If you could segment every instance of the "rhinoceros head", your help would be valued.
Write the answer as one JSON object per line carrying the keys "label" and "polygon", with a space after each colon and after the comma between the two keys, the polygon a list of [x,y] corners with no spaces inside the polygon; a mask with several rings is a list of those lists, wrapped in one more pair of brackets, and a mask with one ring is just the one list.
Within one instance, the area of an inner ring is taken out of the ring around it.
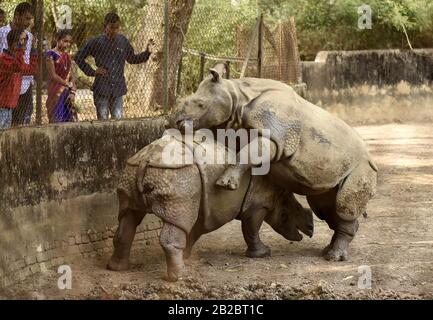
{"label": "rhinoceros head", "polygon": [[287,239],[293,241],[299,241],[303,238],[299,231],[300,231],[310,237],[313,235],[314,229],[313,215],[311,210],[303,208],[301,204],[298,203],[293,194],[289,193],[285,193],[284,200],[278,203],[276,207],[264,220],[278,233]]}
{"label": "rhinoceros head", "polygon": [[195,93],[185,98],[176,106],[176,110],[174,118],[174,127],[184,132],[186,124],[192,124],[194,130],[217,127],[228,121],[231,116],[233,107],[233,101],[231,93],[231,86],[229,81],[223,78],[226,71],[226,65],[221,63],[210,69],[210,73],[201,83]]}

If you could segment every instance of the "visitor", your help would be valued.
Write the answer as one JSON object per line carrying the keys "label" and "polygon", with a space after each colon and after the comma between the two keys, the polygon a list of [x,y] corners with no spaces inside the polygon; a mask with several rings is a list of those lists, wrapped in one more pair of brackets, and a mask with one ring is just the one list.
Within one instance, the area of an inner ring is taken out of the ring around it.
{"label": "visitor", "polygon": [[[124,74],[125,67],[125,63],[134,64],[140,64],[146,62],[149,58],[153,50],[154,42],[152,39],[148,40],[146,51],[139,54],[135,54],[134,50],[128,39],[123,35],[119,33],[120,29],[120,18],[116,13],[112,12],[106,15],[104,22],[104,33],[89,40],[77,54],[75,60],[80,69],[88,76],[96,78],[92,87],[94,102],[99,120],[104,120],[108,119],[111,113],[111,118],[118,119],[123,118],[123,97],[127,92],[127,87]],[[95,70],[85,61],[88,56],[94,57],[96,63],[97,69]]]}
{"label": "visitor", "polygon": [[3,53],[0,54],[0,129],[6,129],[11,127],[12,123],[12,114],[19,102],[21,88],[24,75],[30,75],[35,74],[37,66],[37,42],[35,38],[33,39],[30,64],[25,63],[24,58],[24,52],[27,45],[28,38],[27,33],[23,30],[17,30],[13,29],[8,33],[7,38],[8,49],[4,49]]}
{"label": "visitor", "polygon": [[72,66],[73,62],[70,55],[66,52],[70,47],[72,43],[72,35],[70,30],[60,30],[56,35],[56,44],[54,48],[45,53],[48,76],[48,80],[47,84],[48,96],[46,105],[47,107],[47,112],[50,123],[63,122],[73,122],[76,118],[76,113],[74,109],[75,93],[76,92],[75,77]]}
{"label": "visitor", "polygon": [[[33,8],[31,4],[27,2],[22,2],[15,8],[12,22],[8,25],[4,26],[0,28],[0,54],[3,50],[8,48],[7,39],[7,35],[12,29],[17,30],[25,30],[28,39],[25,51],[24,60],[26,64],[30,64],[30,58],[33,40],[33,36],[27,29],[32,25],[33,15]],[[15,126],[22,125],[30,123],[33,110],[33,102],[32,85],[34,77],[32,76],[24,76],[22,80],[22,84],[20,92],[20,95],[17,107],[12,111],[12,125]]]}

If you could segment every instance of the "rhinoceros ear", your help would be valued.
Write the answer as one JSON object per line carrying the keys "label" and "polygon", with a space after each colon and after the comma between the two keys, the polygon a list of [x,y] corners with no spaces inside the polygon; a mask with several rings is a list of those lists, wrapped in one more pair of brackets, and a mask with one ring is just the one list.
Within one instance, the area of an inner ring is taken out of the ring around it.
{"label": "rhinoceros ear", "polygon": [[227,72],[227,65],[224,63],[219,63],[209,70],[213,78],[214,83],[215,82],[219,82],[220,81],[222,77],[224,77]]}

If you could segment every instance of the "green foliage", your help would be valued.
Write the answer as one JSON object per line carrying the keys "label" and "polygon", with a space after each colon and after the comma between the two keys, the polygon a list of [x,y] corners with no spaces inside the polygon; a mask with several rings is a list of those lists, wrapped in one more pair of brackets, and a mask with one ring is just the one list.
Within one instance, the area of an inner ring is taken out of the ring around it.
{"label": "green foliage", "polygon": [[[56,31],[56,27],[52,8],[53,2],[56,8],[61,5],[67,5],[71,7],[72,11],[72,19],[73,35],[77,46],[79,47],[91,37],[103,31],[103,22],[105,14],[111,11],[115,11],[121,16],[123,32],[133,39],[140,25],[137,21],[144,15],[147,0],[129,0],[125,1],[109,0],[44,0],[45,9],[44,16],[45,30],[45,34],[50,42]],[[13,11],[16,5],[24,0],[8,0],[6,3],[2,2],[0,6],[8,13],[8,21],[12,20]]]}
{"label": "green foliage", "polygon": [[[265,23],[272,29],[273,25],[292,16],[296,18],[301,55],[302,59],[312,60],[319,50],[345,50],[395,48],[409,48],[403,30],[407,31],[413,47],[433,47],[433,0],[259,0],[197,0],[184,45],[189,48],[219,56],[234,56],[238,54],[236,44],[236,31],[241,30],[247,33],[252,33],[259,11],[265,14]],[[133,40],[141,25],[138,21],[144,16],[147,0],[129,0],[125,1],[111,0],[45,0],[45,32],[49,36],[55,32],[55,26],[51,6],[53,1],[58,5],[67,3],[73,10],[74,37],[78,47],[92,36],[102,32],[103,17],[108,11],[115,10],[121,15],[123,23],[123,32]],[[200,71],[200,57],[186,55],[183,61],[182,84],[182,93],[190,92],[196,88]],[[367,3],[372,8],[373,30],[358,30],[358,7]],[[21,0],[9,0],[0,2],[0,7],[6,10],[10,21],[13,9]],[[206,62],[205,71],[214,63]],[[238,71],[233,67],[232,71],[235,76]]]}
{"label": "green foliage", "polygon": [[[406,29],[414,47],[428,47],[433,46],[433,1],[429,0],[276,0],[238,0],[239,5],[233,5],[231,0],[197,0],[187,37],[186,47],[217,55],[237,55],[234,33],[237,27],[251,32],[255,24],[258,10],[265,14],[265,22],[270,28],[280,21],[286,20],[292,15],[296,19],[301,58],[305,60],[313,60],[319,50],[349,50],[399,48],[409,48],[403,30]],[[184,60],[183,83],[183,92],[191,92],[198,85],[200,58],[187,55]],[[357,27],[360,16],[357,9],[364,4],[371,5],[372,13],[373,30],[362,30]],[[206,63],[206,69],[213,63]],[[231,71],[236,74],[236,69]]]}
{"label": "green foliage", "polygon": [[[237,56],[236,41],[236,35],[237,29],[242,30],[252,30],[256,24],[257,16],[257,7],[248,3],[241,2],[237,5],[232,5],[229,0],[197,0],[193,12],[184,46],[198,51],[224,57],[230,57]],[[198,85],[200,74],[200,58],[196,56],[186,55],[183,60],[184,66],[182,76],[182,93],[194,91]],[[216,62],[208,60],[205,66],[205,72]],[[237,72],[233,67],[231,72]]]}
{"label": "green foliage", "polygon": [[[363,49],[396,48],[408,48],[403,30],[406,29],[415,47],[433,46],[433,1],[429,0],[320,0],[313,1],[303,0],[292,1],[288,0],[270,0],[262,1],[261,8],[266,14],[269,21],[276,21],[288,16],[295,16],[297,23],[301,54],[305,58],[313,58],[318,50],[340,50]],[[359,16],[357,8],[364,4],[371,5],[373,17],[373,30],[361,30],[357,28]]]}

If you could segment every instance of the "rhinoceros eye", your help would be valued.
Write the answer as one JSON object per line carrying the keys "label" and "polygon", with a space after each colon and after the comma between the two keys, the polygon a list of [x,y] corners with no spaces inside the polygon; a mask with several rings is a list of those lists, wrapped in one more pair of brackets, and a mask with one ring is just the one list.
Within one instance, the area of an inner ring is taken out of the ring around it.
{"label": "rhinoceros eye", "polygon": [[201,109],[205,108],[205,105],[203,103],[199,103],[198,105],[200,109],[201,107]]}

